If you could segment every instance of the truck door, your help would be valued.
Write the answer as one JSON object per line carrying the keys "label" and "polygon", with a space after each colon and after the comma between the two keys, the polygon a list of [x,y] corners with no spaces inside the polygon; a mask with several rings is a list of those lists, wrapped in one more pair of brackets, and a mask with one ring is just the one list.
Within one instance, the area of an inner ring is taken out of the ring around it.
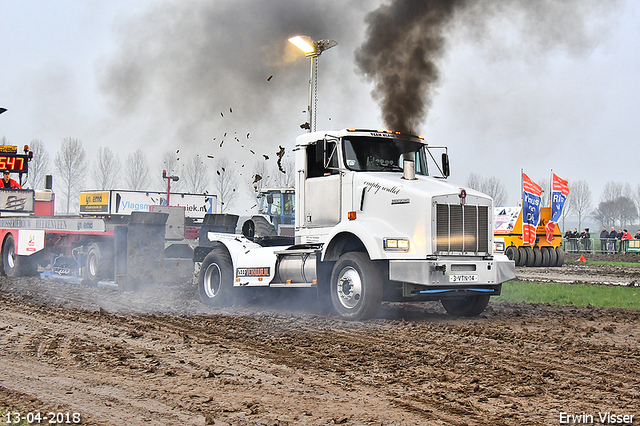
{"label": "truck door", "polygon": [[305,181],[304,221],[306,227],[324,227],[333,226],[340,222],[341,202],[341,174],[338,169],[338,160],[337,143],[333,141],[320,141],[307,147],[307,177]]}

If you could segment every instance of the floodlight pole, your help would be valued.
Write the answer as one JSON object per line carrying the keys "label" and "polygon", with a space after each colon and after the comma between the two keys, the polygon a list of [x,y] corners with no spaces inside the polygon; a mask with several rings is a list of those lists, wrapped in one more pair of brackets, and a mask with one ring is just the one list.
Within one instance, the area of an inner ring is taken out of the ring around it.
{"label": "floodlight pole", "polygon": [[305,55],[311,59],[310,64],[309,92],[307,113],[308,121],[308,132],[312,132],[316,130],[316,118],[317,90],[318,58],[322,52],[339,44],[335,41],[326,39],[315,41],[307,36],[294,36],[288,40],[306,54]]}

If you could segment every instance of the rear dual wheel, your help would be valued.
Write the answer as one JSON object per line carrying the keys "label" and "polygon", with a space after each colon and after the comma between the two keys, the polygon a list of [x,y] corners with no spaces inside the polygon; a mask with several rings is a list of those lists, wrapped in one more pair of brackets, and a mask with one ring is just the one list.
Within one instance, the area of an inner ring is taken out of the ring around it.
{"label": "rear dual wheel", "polygon": [[4,274],[9,277],[32,276],[37,273],[37,255],[25,256],[16,254],[16,247],[14,238],[12,234],[8,233],[2,247],[2,265]]}
{"label": "rear dual wheel", "polygon": [[231,257],[228,252],[224,247],[214,247],[205,258],[202,263],[199,275],[199,292],[201,300],[207,305],[219,307],[232,305],[235,302],[242,301],[237,297],[242,290],[233,286],[233,281],[234,277]]}
{"label": "rear dual wheel", "polygon": [[98,243],[94,243],[90,245],[86,255],[86,264],[82,271],[83,279],[96,286],[98,282],[112,277],[114,273],[114,266],[113,251],[108,244]]}

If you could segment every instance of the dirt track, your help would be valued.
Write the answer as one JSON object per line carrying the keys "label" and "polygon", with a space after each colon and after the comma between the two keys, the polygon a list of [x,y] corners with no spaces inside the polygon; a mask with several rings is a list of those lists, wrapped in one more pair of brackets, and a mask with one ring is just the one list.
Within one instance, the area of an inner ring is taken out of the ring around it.
{"label": "dirt track", "polygon": [[84,425],[143,425],[316,425],[337,424],[360,425],[495,425],[561,424],[561,415],[592,415],[596,424],[600,423],[598,412],[634,415],[634,424],[640,424],[640,312],[491,302],[484,314],[475,319],[455,319],[445,315],[439,304],[384,305],[377,319],[360,323],[347,323],[321,313],[307,294],[279,293],[277,299],[254,301],[250,306],[234,310],[208,308],[198,302],[196,289],[185,285],[132,293],[33,279],[0,279],[0,343],[0,406],[29,411],[79,412]]}

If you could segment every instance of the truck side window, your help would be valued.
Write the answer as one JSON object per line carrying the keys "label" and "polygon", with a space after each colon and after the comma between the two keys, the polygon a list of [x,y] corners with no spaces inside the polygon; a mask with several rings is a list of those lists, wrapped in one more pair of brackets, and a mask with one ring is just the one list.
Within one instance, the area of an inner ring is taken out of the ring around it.
{"label": "truck side window", "polygon": [[307,177],[318,177],[338,173],[337,169],[339,164],[338,161],[338,157],[337,144],[334,142],[328,142],[326,148],[326,155],[328,162],[328,167],[324,167],[324,158],[317,155],[318,150],[316,144],[320,144],[323,144],[323,141],[318,141],[314,144],[307,146]]}
{"label": "truck side window", "polygon": [[306,149],[307,153],[307,177],[317,177],[323,175],[322,158],[318,160],[316,157],[316,144],[318,143],[322,143],[322,141],[319,141],[314,144],[308,145]]}

